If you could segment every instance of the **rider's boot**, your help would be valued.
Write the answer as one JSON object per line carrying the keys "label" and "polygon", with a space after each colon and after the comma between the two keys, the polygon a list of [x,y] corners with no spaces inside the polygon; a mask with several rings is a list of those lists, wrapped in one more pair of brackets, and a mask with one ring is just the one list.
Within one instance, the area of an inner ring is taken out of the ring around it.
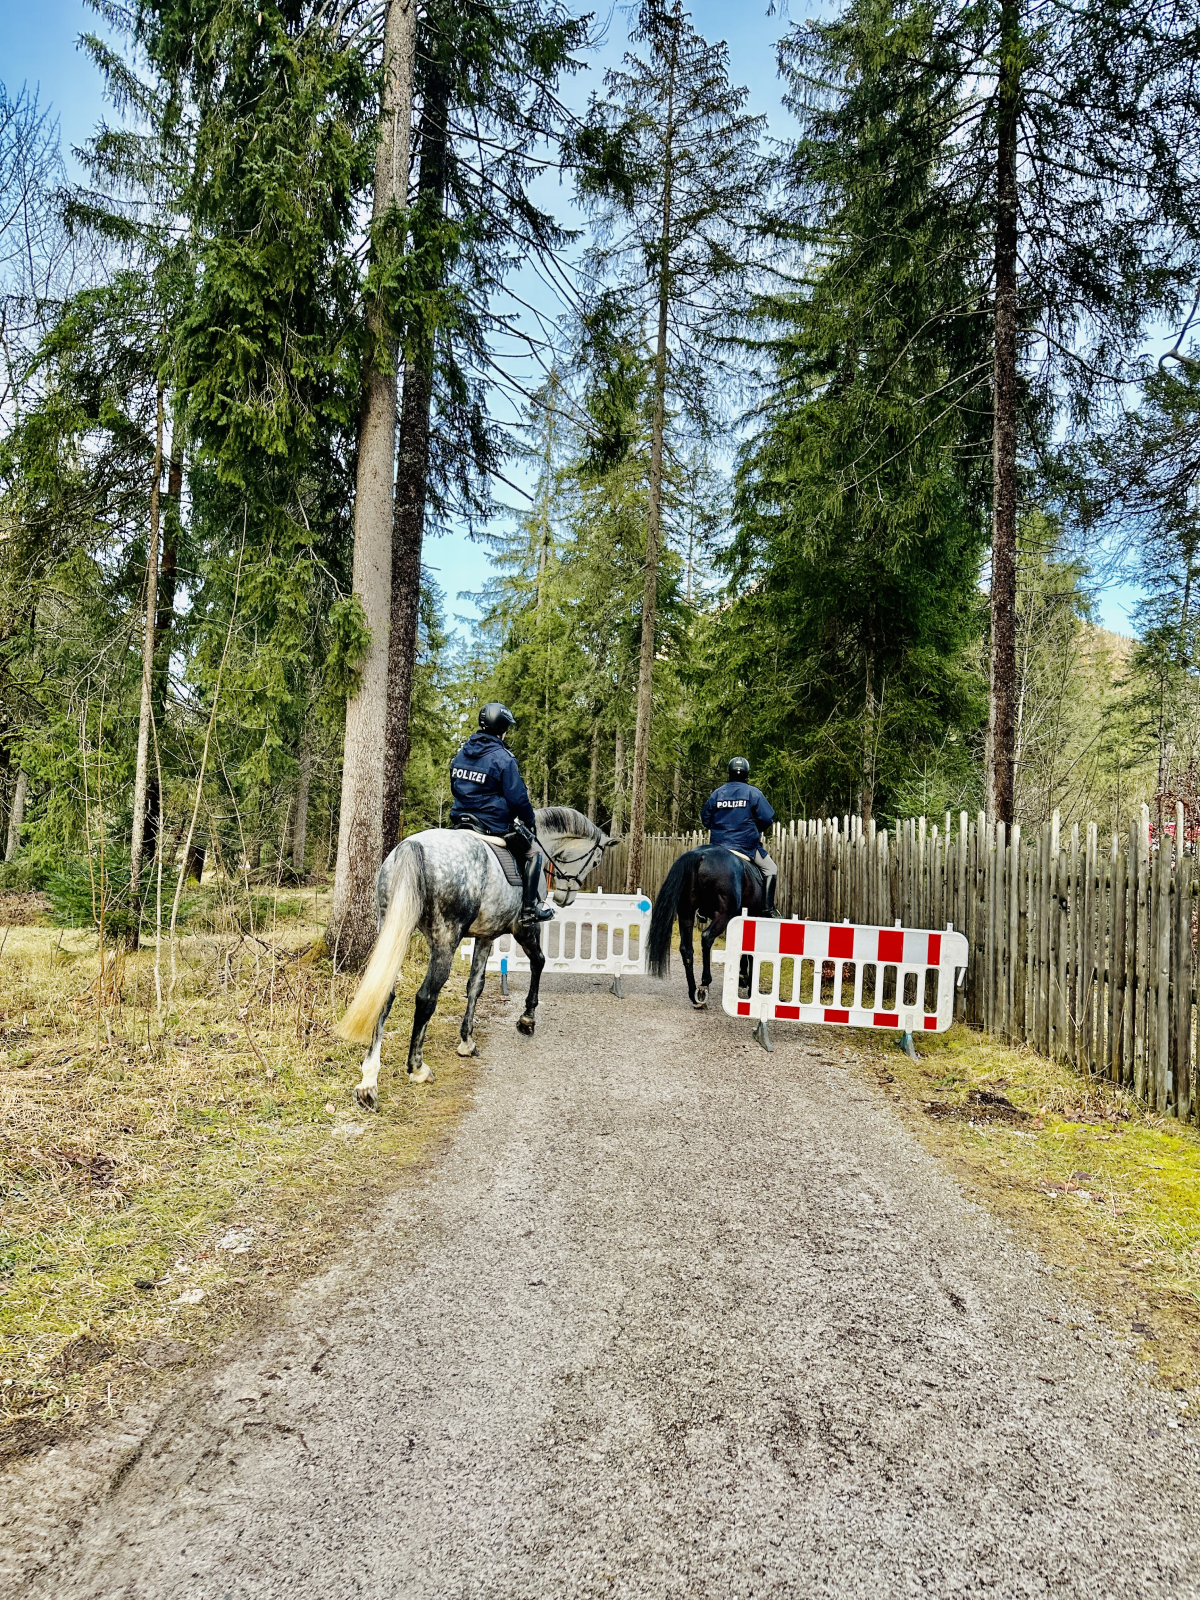
{"label": "rider's boot", "polygon": [[779,914],[776,908],[775,902],[777,879],[777,873],[764,876],[764,888],[765,900],[763,912],[764,917],[778,918]]}
{"label": "rider's boot", "polygon": [[536,851],[530,850],[520,862],[522,881],[522,904],[518,920],[527,926],[532,926],[545,921],[552,920],[555,914],[553,908],[538,902],[538,884],[540,861]]}

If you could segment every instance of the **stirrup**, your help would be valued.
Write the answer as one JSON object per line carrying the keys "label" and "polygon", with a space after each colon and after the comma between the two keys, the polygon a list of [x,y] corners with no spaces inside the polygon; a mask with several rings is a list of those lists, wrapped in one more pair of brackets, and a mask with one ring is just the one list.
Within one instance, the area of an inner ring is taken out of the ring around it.
{"label": "stirrup", "polygon": [[535,904],[527,907],[523,906],[518,917],[518,921],[526,923],[539,923],[548,921],[554,918],[555,913],[553,908],[545,905]]}

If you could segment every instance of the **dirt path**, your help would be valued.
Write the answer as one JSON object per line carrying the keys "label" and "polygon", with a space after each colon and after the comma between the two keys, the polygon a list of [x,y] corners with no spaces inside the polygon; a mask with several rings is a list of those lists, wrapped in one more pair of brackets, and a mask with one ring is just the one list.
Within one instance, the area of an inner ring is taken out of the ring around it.
{"label": "dirt path", "polygon": [[749,1596],[1194,1595],[1200,1592],[1200,1455],[1169,1401],[1145,1387],[1132,1360],[1087,1313],[1063,1304],[1047,1271],[975,1206],[841,1059],[781,1027],[772,1058],[748,1042],[747,1024],[688,1011],[679,987],[638,983],[620,1003],[596,980],[548,981],[534,1042],[496,1022],[476,1100],[454,1147],[420,1188],[380,1217],[377,1246],[298,1297],[277,1330],[209,1377],[163,1418],[109,1497],[26,1594],[101,1597],[403,1597]]}

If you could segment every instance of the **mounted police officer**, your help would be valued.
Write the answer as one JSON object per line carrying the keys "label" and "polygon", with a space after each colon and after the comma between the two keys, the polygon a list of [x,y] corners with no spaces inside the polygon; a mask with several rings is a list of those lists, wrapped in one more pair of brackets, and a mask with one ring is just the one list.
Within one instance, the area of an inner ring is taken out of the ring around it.
{"label": "mounted police officer", "polygon": [[478,715],[479,731],[470,737],[452,759],[450,770],[453,804],[450,814],[451,828],[467,828],[491,836],[502,836],[520,866],[523,888],[520,921],[530,924],[553,919],[554,909],[538,902],[539,856],[532,848],[535,841],[535,814],[515,756],[506,746],[506,737],[516,721],[511,711],[501,703],[491,702],[482,707]]}
{"label": "mounted police officer", "polygon": [[776,916],[775,897],[778,868],[762,843],[761,836],[774,822],[775,814],[761,791],[749,783],[750,769],[746,758],[736,757],[728,762],[728,781],[713,791],[702,807],[701,820],[710,831],[710,843],[729,848],[750,858],[763,874],[765,899],[763,915]]}

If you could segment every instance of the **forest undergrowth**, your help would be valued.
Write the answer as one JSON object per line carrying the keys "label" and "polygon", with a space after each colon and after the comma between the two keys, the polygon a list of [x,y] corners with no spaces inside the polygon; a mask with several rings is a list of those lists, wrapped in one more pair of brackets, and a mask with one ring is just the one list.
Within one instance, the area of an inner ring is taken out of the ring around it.
{"label": "forest undergrowth", "polygon": [[1057,1270],[1066,1285],[1092,1303],[1162,1382],[1185,1397],[1200,1394],[1200,1130],[1153,1112],[1106,1081],[1086,1078],[1025,1048],[1010,1048],[960,1025],[944,1035],[926,1035],[919,1044],[920,1062],[913,1062],[880,1035],[856,1033],[853,1042],[866,1069],[929,1148],[952,1164],[969,1195],[996,1213]]}
{"label": "forest undergrowth", "polygon": [[[401,1026],[386,1036],[379,1117],[362,1113],[353,1098],[362,1051],[334,1037],[332,1023],[348,999],[354,977],[334,973],[320,941],[328,891],[305,889],[283,901],[267,896],[276,914],[249,933],[213,893],[207,930],[180,939],[176,993],[160,1017],[154,983],[154,948],[108,957],[102,979],[94,934],[41,926],[0,926],[0,1183],[3,1189],[0,1260],[0,1461],[25,1454],[87,1422],[114,1415],[256,1315],[316,1268],[402,1177],[432,1152],[469,1100],[475,1072],[453,1050],[464,997],[465,965],[452,976],[428,1035],[426,1058],[436,1070],[435,1082],[413,1089],[402,1078],[407,1039]],[[413,960],[407,967],[395,1011],[403,1020],[424,964]]]}

